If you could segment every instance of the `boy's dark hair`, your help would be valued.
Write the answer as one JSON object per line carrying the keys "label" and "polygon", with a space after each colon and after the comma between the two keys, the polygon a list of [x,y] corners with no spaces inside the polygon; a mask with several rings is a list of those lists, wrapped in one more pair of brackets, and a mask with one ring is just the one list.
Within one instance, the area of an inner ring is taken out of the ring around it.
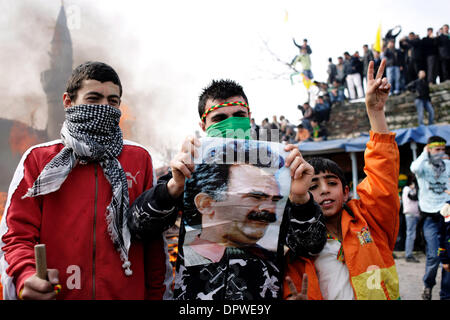
{"label": "boy's dark hair", "polygon": [[310,122],[313,121],[319,124],[320,123],[319,118],[315,115],[314,115],[310,118]]}
{"label": "boy's dark hair", "polygon": [[345,191],[345,187],[347,186],[347,182],[345,178],[344,172],[342,170],[338,165],[338,164],[333,161],[332,160],[320,157],[314,157],[306,161],[314,168],[314,174],[318,175],[317,174],[329,172],[336,175],[338,177],[342,184],[343,191]]}
{"label": "boy's dark hair", "polygon": [[407,184],[405,185],[410,185],[414,182],[417,188],[417,182],[415,174],[411,173],[410,172],[407,176]]}
{"label": "boy's dark hair", "polygon": [[248,106],[248,100],[245,94],[241,85],[236,82],[232,80],[226,79],[227,80],[220,79],[222,80],[214,80],[204,89],[199,97],[198,110],[200,118],[205,111],[206,103],[208,99],[216,99],[225,100],[231,97],[238,96],[242,96],[247,104]]}
{"label": "boy's dark hair", "polygon": [[120,96],[122,96],[122,86],[118,75],[114,69],[110,66],[104,63],[100,62],[93,61],[89,61],[80,65],[74,69],[67,83],[66,91],[72,101],[76,99],[77,92],[81,87],[83,80],[96,80],[102,82],[106,82],[110,81],[119,86],[120,92]]}
{"label": "boy's dark hair", "polygon": [[432,136],[428,138],[427,143],[428,144],[435,142],[442,142],[446,143],[447,141],[443,138],[439,136]]}

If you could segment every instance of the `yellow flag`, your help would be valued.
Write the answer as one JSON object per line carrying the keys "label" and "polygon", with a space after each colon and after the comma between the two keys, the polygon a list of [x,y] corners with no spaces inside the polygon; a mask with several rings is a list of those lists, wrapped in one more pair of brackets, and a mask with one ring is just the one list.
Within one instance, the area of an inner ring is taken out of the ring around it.
{"label": "yellow flag", "polygon": [[377,31],[375,43],[374,42],[373,49],[376,50],[377,52],[381,52],[381,23],[380,23]]}
{"label": "yellow flag", "polygon": [[308,77],[303,74],[305,73],[301,73],[302,77],[302,81],[304,85],[307,88],[305,89],[309,89],[312,84],[312,82]]}

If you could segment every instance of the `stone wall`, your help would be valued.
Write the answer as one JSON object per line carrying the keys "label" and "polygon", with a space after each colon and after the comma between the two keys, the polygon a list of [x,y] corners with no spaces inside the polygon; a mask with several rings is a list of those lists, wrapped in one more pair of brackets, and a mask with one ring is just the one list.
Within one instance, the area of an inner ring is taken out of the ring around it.
{"label": "stone wall", "polygon": [[[332,108],[329,121],[327,125],[329,135],[328,139],[350,138],[359,136],[361,132],[368,133],[370,126],[366,112],[364,102],[344,102],[346,103],[334,104]],[[386,104],[386,116],[389,129],[393,129],[416,127],[418,126],[417,112],[414,103],[416,94],[408,91],[396,96],[390,96]],[[431,102],[434,108],[435,112],[434,124],[450,124],[450,80],[440,84],[430,86],[430,92]],[[424,110],[424,123],[428,124],[428,114]]]}

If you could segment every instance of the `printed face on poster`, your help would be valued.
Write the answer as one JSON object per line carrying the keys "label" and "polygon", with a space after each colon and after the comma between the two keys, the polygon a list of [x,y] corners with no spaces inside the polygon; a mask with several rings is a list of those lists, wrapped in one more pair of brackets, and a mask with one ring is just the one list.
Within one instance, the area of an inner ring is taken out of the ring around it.
{"label": "printed face on poster", "polygon": [[217,138],[201,138],[201,147],[197,150],[200,156],[195,159],[195,170],[191,178],[186,180],[184,196],[184,208],[183,221],[186,232],[183,247],[185,266],[205,264],[220,261],[227,248],[238,248],[244,251],[250,249],[275,255],[277,250],[280,226],[290,188],[290,171],[285,165],[285,159],[288,154],[281,143],[252,140]]}

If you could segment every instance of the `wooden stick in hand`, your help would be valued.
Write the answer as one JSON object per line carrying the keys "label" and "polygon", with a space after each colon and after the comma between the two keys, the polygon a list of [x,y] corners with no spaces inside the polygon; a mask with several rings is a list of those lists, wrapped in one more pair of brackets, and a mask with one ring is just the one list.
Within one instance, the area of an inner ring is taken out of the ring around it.
{"label": "wooden stick in hand", "polygon": [[40,279],[47,280],[47,271],[46,252],[46,248],[45,244],[38,244],[34,246],[35,256],[35,261],[36,271],[37,275]]}

